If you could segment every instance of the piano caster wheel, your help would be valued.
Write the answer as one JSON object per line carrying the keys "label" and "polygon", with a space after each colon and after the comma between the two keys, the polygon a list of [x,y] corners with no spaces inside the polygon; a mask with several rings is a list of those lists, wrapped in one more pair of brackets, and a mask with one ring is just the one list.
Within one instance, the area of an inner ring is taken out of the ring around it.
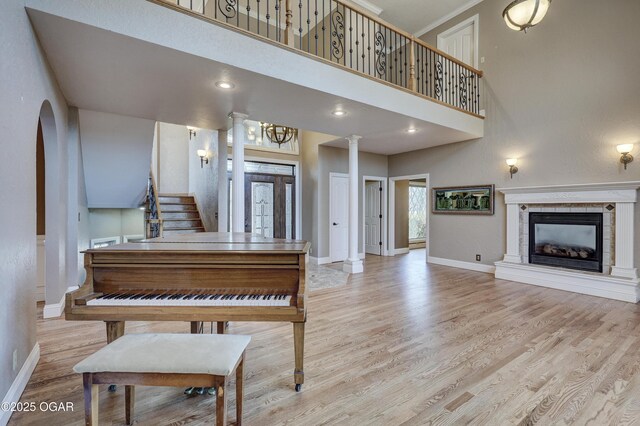
{"label": "piano caster wheel", "polygon": [[188,387],[190,388],[186,388],[184,392],[185,395],[193,396],[196,392],[197,388],[193,387]]}
{"label": "piano caster wheel", "polygon": [[207,394],[207,388],[203,387],[197,387],[196,390],[197,394],[202,396],[203,394],[204,396],[206,392]]}
{"label": "piano caster wheel", "polygon": [[108,392],[112,392],[110,393],[116,392],[117,386],[112,384],[113,385],[109,385],[108,390]]}
{"label": "piano caster wheel", "polygon": [[302,384],[296,384],[295,386],[295,390],[296,392],[300,392],[302,387]]}
{"label": "piano caster wheel", "polygon": [[216,394],[216,390],[215,387],[211,387],[207,388],[207,394],[211,396],[215,395]]}

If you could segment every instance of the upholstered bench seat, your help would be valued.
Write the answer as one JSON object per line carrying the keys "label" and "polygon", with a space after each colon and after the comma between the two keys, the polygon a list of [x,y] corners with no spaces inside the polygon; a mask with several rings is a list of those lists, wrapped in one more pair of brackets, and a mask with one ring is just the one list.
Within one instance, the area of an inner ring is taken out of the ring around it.
{"label": "upholstered bench seat", "polygon": [[131,424],[133,416],[134,396],[134,385],[167,386],[192,386],[215,387],[217,392],[216,401],[216,418],[218,424],[226,424],[226,392],[227,378],[236,370],[236,398],[237,424],[241,424],[243,388],[243,368],[245,351],[250,341],[250,336],[232,335],[182,334],[128,334],[109,344],[76,365],[73,371],[83,374],[85,397],[86,424],[97,424],[97,410],[98,384],[126,384],[126,424]]}

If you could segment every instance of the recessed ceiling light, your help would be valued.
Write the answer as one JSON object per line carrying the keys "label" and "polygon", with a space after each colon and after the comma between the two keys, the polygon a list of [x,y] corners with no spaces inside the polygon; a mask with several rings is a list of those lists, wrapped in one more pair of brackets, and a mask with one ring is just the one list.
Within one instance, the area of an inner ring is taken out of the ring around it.
{"label": "recessed ceiling light", "polygon": [[346,115],[346,112],[344,110],[338,109],[333,111],[332,114],[333,115],[337,117],[341,117]]}
{"label": "recessed ceiling light", "polygon": [[233,83],[226,81],[219,81],[215,83],[216,87],[227,90],[232,89],[235,87]]}
{"label": "recessed ceiling light", "polygon": [[408,129],[407,132],[408,133],[412,134],[417,132],[417,129],[412,127]]}

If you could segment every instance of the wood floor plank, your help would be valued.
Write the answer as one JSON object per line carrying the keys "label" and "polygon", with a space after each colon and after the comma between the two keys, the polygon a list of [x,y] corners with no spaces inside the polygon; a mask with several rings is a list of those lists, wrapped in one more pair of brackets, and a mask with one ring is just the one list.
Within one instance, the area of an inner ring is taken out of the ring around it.
{"label": "wood floor plank", "polygon": [[[488,274],[426,264],[424,249],[391,258],[367,256],[364,273],[351,276],[346,286],[315,291],[309,294],[305,349],[305,383],[300,394],[292,386],[293,342],[290,323],[231,323],[229,332],[253,336],[246,358],[245,375],[244,423],[250,425],[331,425],[568,424],[583,425],[638,424],[640,413],[640,309],[637,305],[494,279]],[[72,366],[107,343],[103,323],[73,321],[37,319],[41,359],[22,397],[22,402],[73,402],[73,412],[14,413],[10,425],[82,425],[84,420],[81,376],[73,373]],[[136,391],[136,423],[140,425],[212,424],[215,405],[214,397],[187,397],[181,389],[141,387]],[[124,424],[124,387],[111,394],[100,388],[100,424]],[[128,322],[126,333],[155,332],[189,332],[189,323]],[[229,420],[235,423],[235,380],[229,382]]]}

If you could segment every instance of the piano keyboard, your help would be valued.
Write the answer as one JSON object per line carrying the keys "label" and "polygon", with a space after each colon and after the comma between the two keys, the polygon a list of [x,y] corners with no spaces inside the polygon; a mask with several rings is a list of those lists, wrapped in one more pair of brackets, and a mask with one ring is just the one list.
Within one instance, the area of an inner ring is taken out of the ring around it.
{"label": "piano keyboard", "polygon": [[213,293],[209,294],[201,293],[196,294],[190,293],[162,293],[158,294],[140,293],[111,293],[89,300],[86,304],[90,306],[234,306],[238,307],[251,306],[290,306],[291,299],[291,295],[275,294],[229,294]]}

